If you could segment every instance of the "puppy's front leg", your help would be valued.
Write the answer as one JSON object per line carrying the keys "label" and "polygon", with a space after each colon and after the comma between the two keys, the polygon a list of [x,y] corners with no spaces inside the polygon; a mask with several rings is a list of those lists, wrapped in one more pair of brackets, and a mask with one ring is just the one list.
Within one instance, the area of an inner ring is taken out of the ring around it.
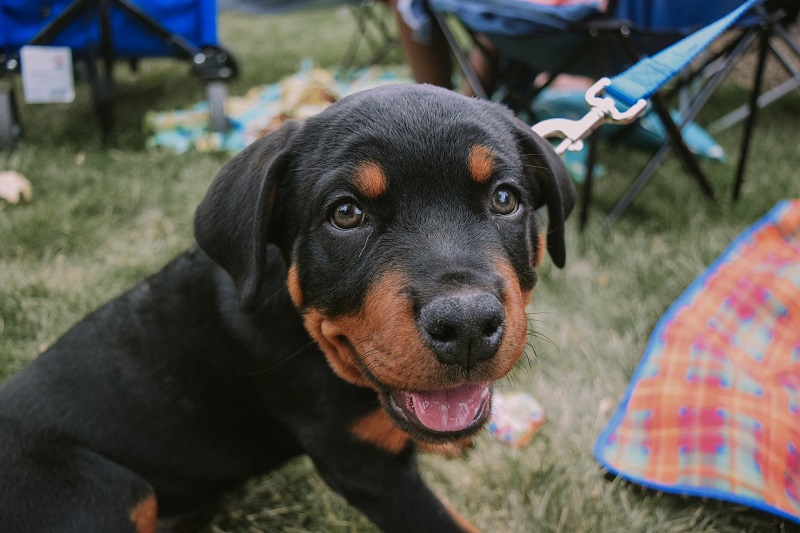
{"label": "puppy's front leg", "polygon": [[[374,431],[366,433],[363,425],[356,424],[347,434],[317,436],[307,450],[324,480],[335,490],[344,496],[349,503],[361,511],[384,532],[477,532],[476,528],[451,508],[439,500],[425,484],[418,473],[415,446],[410,440],[401,437],[391,431]],[[371,418],[386,417],[382,412],[376,411]]]}

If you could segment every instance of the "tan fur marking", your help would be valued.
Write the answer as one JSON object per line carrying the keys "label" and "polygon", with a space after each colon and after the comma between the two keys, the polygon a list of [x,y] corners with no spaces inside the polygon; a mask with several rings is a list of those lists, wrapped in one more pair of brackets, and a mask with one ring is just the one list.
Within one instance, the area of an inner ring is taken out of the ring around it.
{"label": "tan fur marking", "polygon": [[386,451],[393,454],[398,454],[404,449],[410,440],[410,436],[395,426],[389,418],[387,414],[384,410],[379,408],[358,420],[352,427],[353,434],[360,440],[366,442]]}
{"label": "tan fur marking", "polygon": [[462,458],[466,457],[470,450],[474,448],[474,437],[468,437],[453,442],[443,443],[430,443],[417,441],[418,448],[422,453],[438,455],[450,459]]}
{"label": "tan fur marking", "polygon": [[474,145],[470,150],[468,156],[468,166],[473,179],[479,183],[484,183],[491,177],[494,171],[495,161],[495,156],[491,149],[482,145]]}
{"label": "tan fur marking", "polygon": [[527,337],[527,330],[528,322],[525,308],[530,301],[531,291],[523,291],[520,286],[519,280],[513,267],[508,262],[503,261],[498,263],[496,267],[506,281],[506,285],[502,302],[505,313],[505,331],[502,343],[494,359],[496,364],[505,370],[499,378],[511,370],[524,350]]}
{"label": "tan fur marking", "polygon": [[465,533],[479,533],[479,531],[476,526],[475,526],[453,508],[451,504],[445,500],[441,500],[441,502],[447,511],[451,516],[457,524],[458,526],[462,528]]}
{"label": "tan fur marking", "polygon": [[[389,272],[374,283],[365,298],[363,308],[357,314],[335,317],[327,316],[314,309],[308,311],[304,316],[306,328],[314,340],[320,345],[330,365],[339,376],[352,383],[363,386],[372,386],[360,370],[362,364],[384,385],[403,390],[414,390],[438,388],[443,386],[440,381],[441,366],[419,337],[409,299],[402,294],[402,289],[405,285],[403,276],[395,272]],[[354,349],[363,356],[361,361],[356,361]]]}
{"label": "tan fur marking", "polygon": [[535,259],[533,265],[535,267],[539,266],[543,260],[545,256],[547,251],[546,244],[546,234],[543,232],[539,232],[537,239],[537,250]]}
{"label": "tan fur marking", "polygon": [[133,523],[137,533],[156,533],[157,527],[157,501],[155,495],[149,495],[132,509],[130,518]]}
{"label": "tan fur marking", "polygon": [[[375,282],[367,295],[362,309],[354,315],[330,317],[315,309],[309,309],[304,315],[306,329],[321,348],[333,370],[345,380],[360,386],[375,386],[360,370],[364,367],[382,384],[393,389],[414,391],[438,389],[462,383],[462,369],[440,363],[420,337],[413,315],[412,302],[402,291],[406,285],[404,275],[398,272],[388,272]],[[525,308],[530,299],[530,292],[521,290],[515,271],[507,262],[500,260],[496,267],[507,281],[502,302],[506,316],[504,337],[496,355],[491,359],[480,363],[473,372],[473,379],[496,380],[504,376],[513,368],[523,351],[527,337],[527,319]]]}
{"label": "tan fur marking", "polygon": [[355,353],[342,339],[336,336],[328,337],[323,333],[323,326],[331,319],[316,309],[309,309],[303,316],[305,326],[312,338],[322,350],[329,364],[336,374],[346,381],[358,386],[367,387],[371,385],[361,372]]}
{"label": "tan fur marking", "polygon": [[376,163],[371,161],[365,161],[358,165],[354,176],[355,184],[359,191],[368,198],[375,198],[383,194],[388,186],[388,181],[384,172],[380,166]]}
{"label": "tan fur marking", "polygon": [[296,264],[292,264],[288,270],[287,281],[287,285],[290,297],[294,305],[298,308],[302,307],[303,299],[302,291],[299,280],[299,272]]}

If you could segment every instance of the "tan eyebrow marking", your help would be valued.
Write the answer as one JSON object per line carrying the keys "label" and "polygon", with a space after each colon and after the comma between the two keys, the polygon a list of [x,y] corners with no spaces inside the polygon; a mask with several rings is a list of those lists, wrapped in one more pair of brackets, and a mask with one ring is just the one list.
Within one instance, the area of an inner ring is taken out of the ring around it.
{"label": "tan eyebrow marking", "polygon": [[357,166],[355,173],[355,185],[362,194],[369,198],[375,198],[384,193],[388,185],[388,180],[382,168],[376,163],[372,161],[364,161]]}
{"label": "tan eyebrow marking", "polygon": [[299,280],[299,272],[296,264],[292,264],[288,270],[287,281],[287,285],[290,297],[296,308],[301,308],[303,304],[303,298],[302,291]]}
{"label": "tan eyebrow marking", "polygon": [[468,156],[468,166],[473,179],[479,183],[484,183],[490,178],[494,171],[495,163],[495,153],[489,148],[482,145],[475,145],[471,147]]}

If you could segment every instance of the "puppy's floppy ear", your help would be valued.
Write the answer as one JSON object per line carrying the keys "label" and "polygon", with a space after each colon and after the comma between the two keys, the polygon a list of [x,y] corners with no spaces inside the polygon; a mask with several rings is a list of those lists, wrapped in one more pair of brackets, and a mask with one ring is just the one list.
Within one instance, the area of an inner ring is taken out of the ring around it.
{"label": "puppy's floppy ear", "polygon": [[288,122],[277,130],[258,140],[228,162],[217,175],[196,211],[194,223],[195,237],[199,245],[209,257],[225,269],[233,279],[237,288],[240,309],[246,312],[252,308],[263,276],[268,238],[268,227],[277,195],[279,185],[288,171],[291,159],[293,142],[303,128],[299,122]]}
{"label": "puppy's floppy ear", "polygon": [[575,191],[566,167],[549,142],[533,132],[529,126],[516,118],[512,118],[529,178],[533,180],[534,189],[539,191],[536,208],[547,205],[548,215],[547,249],[555,265],[561,268],[565,265],[566,253],[564,238],[564,223],[575,204]]}

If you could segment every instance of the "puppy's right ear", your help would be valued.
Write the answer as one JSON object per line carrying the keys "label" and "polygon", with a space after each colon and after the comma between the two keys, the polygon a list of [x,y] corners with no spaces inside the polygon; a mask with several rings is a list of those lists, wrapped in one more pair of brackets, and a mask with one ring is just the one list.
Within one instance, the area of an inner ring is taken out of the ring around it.
{"label": "puppy's right ear", "polygon": [[566,249],[564,239],[564,226],[565,220],[572,210],[576,200],[574,187],[566,167],[549,142],[539,136],[525,123],[512,117],[514,125],[524,157],[528,160],[526,167],[530,179],[536,182],[541,195],[535,208],[546,205],[548,210],[548,230],[546,238],[546,246],[555,265],[563,269],[566,259]]}
{"label": "puppy's right ear", "polygon": [[205,197],[196,210],[194,225],[195,237],[198,244],[209,257],[225,269],[233,279],[237,288],[239,307],[244,312],[251,310],[265,272],[268,229],[279,186],[289,169],[293,152],[292,147],[303,126],[298,122],[287,122],[275,131],[253,143],[224,166],[212,183]]}

